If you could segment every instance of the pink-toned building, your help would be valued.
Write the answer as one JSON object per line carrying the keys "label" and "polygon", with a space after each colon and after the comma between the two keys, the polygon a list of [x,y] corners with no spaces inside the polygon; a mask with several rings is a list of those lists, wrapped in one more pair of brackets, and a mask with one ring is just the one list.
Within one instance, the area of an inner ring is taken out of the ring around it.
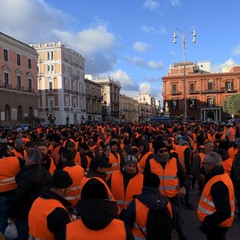
{"label": "pink-toned building", "polygon": [[16,126],[17,124],[26,123],[34,124],[38,116],[38,109],[37,102],[38,104],[37,75],[37,51],[28,45],[0,32],[0,125]]}

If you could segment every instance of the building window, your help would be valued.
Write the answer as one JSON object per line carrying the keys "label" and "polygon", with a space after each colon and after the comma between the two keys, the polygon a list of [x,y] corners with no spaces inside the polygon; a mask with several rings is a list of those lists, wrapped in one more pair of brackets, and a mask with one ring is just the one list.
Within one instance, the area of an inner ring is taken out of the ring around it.
{"label": "building window", "polygon": [[214,105],[214,99],[212,98],[208,98],[207,101],[207,106],[209,107],[213,107]]}
{"label": "building window", "polygon": [[178,100],[171,100],[171,108],[173,109],[177,109],[178,107]]}
{"label": "building window", "polygon": [[194,109],[196,108],[196,99],[189,99],[189,108]]}
{"label": "building window", "polygon": [[51,51],[51,60],[55,59],[54,58],[53,51]]}
{"label": "building window", "polygon": [[194,92],[195,90],[195,84],[194,83],[190,83],[189,87],[190,91],[190,92]]}
{"label": "building window", "polygon": [[28,90],[31,91],[32,91],[32,79],[28,79]]}
{"label": "building window", "polygon": [[226,82],[225,84],[225,88],[228,92],[229,91],[233,90],[233,82]]}
{"label": "building window", "polygon": [[208,90],[213,90],[213,82],[214,81],[210,80],[208,82]]}
{"label": "building window", "polygon": [[54,65],[51,65],[51,70],[53,73],[54,69]]}
{"label": "building window", "polygon": [[5,87],[8,87],[9,83],[9,74],[8,73],[4,73],[4,83]]}
{"label": "building window", "polygon": [[4,61],[8,61],[8,50],[4,49]]}
{"label": "building window", "polygon": [[17,56],[17,65],[19,65],[20,67],[21,63],[21,57],[18,53]]}
{"label": "building window", "polygon": [[22,84],[21,77],[22,76],[17,76],[17,89],[20,89]]}
{"label": "building window", "polygon": [[50,52],[47,52],[47,60],[50,60]]}
{"label": "building window", "polygon": [[176,84],[172,84],[172,92],[174,95],[177,91],[177,85]]}
{"label": "building window", "polygon": [[28,68],[31,69],[32,67],[32,63],[31,59],[28,59]]}
{"label": "building window", "polygon": [[51,80],[49,83],[49,91],[53,91],[53,82]]}
{"label": "building window", "polygon": [[49,101],[49,111],[52,111],[50,112],[54,111],[54,101],[55,100],[51,99]]}

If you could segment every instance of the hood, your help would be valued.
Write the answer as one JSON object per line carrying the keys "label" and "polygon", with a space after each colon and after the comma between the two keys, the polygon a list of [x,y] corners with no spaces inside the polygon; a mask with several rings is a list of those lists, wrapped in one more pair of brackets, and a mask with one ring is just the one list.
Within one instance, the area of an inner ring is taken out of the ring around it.
{"label": "hood", "polygon": [[154,187],[144,187],[141,194],[136,196],[137,199],[143,203],[149,208],[156,210],[162,210],[166,208],[169,200],[168,199],[167,197],[163,196],[159,193],[159,189]]}
{"label": "hood", "polygon": [[117,203],[109,200],[101,199],[83,199],[78,202],[77,207],[79,215],[80,216],[83,223],[86,227],[92,230],[99,230],[103,229],[108,225],[109,225],[111,221],[115,218],[119,218],[118,215],[118,210]]}

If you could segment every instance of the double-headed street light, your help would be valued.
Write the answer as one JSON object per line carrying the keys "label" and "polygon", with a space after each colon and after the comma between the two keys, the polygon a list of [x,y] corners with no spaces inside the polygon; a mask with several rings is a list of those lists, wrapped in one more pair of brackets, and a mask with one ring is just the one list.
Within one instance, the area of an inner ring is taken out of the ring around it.
{"label": "double-headed street light", "polygon": [[196,33],[195,28],[191,28],[188,32],[182,32],[177,28],[175,28],[173,36],[173,43],[177,43],[177,36],[178,34],[181,38],[182,42],[183,53],[184,57],[184,109],[183,116],[185,121],[187,121],[187,107],[186,90],[186,41],[189,34],[192,34],[193,38],[193,43],[196,43]]}

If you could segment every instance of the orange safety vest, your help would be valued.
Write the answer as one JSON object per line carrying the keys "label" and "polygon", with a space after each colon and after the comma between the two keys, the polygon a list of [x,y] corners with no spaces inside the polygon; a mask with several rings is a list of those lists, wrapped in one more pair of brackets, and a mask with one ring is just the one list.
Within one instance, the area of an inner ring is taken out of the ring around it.
{"label": "orange safety vest", "polygon": [[[147,222],[147,218],[149,210],[149,208],[144,204],[136,198],[135,200],[136,212],[135,221],[132,228],[132,232],[134,237],[134,239],[141,239],[145,240],[145,236],[147,236],[147,228],[146,230]],[[167,207],[170,213],[171,219],[172,217],[172,208],[170,202],[168,202]],[[139,228],[140,226],[141,230]],[[144,236],[143,234],[144,232]]]}
{"label": "orange safety vest", "polygon": [[228,150],[229,158],[230,156],[233,160],[235,157],[235,156],[238,152],[238,148],[230,147]]}
{"label": "orange safety vest", "polygon": [[215,132],[212,136],[210,133],[207,133],[207,139],[212,142],[214,142],[215,138]]}
{"label": "orange safety vest", "polygon": [[51,162],[50,161],[50,166],[49,171],[52,176],[55,170],[56,170],[56,166],[54,160],[54,158],[50,156],[47,157],[49,157]]}
{"label": "orange safety vest", "polygon": [[164,169],[163,168],[160,163],[159,163],[153,158],[149,160],[150,166],[150,168],[152,173],[154,173],[158,175],[160,180],[160,184],[159,188],[162,195],[169,197],[169,198],[174,197],[178,194],[179,190],[179,180],[177,174],[178,171],[177,166],[177,162],[176,158],[172,158],[169,160],[168,160]]}
{"label": "orange safety vest", "polygon": [[233,159],[229,157],[229,158],[223,161],[222,160],[222,165],[226,173],[230,176],[230,174],[233,162]]}
{"label": "orange safety vest", "polygon": [[202,166],[202,163],[206,154],[201,152],[198,154],[200,157],[200,166]]}
{"label": "orange safety vest", "polygon": [[77,151],[74,158],[74,162],[78,165],[81,166],[81,156],[79,152]]}
{"label": "orange safety vest", "polygon": [[30,235],[36,239],[41,239],[54,240],[55,238],[54,234],[50,231],[49,230],[47,224],[47,217],[51,212],[57,208],[62,208],[66,210],[67,213],[67,211],[60,201],[59,201],[55,199],[46,199],[39,197],[34,201],[34,202],[30,210],[28,218],[29,232]]}
{"label": "orange safety vest", "polygon": [[66,240],[73,240],[77,239],[86,240],[95,240],[97,239],[102,240],[100,239],[107,240],[124,240],[127,238],[126,233],[124,222],[118,219],[113,219],[104,229],[96,230],[92,230],[86,227],[83,223],[81,219],[72,222],[66,225]]}
{"label": "orange safety vest", "polygon": [[60,159],[60,156],[59,151],[62,146],[60,145],[56,146],[55,148],[54,145],[50,154],[54,159],[56,165],[57,165]]}
{"label": "orange safety vest", "polygon": [[134,177],[130,179],[126,189],[125,191],[124,186],[124,181],[123,176],[120,170],[114,172],[111,177],[111,190],[113,195],[121,210],[124,208],[125,210],[131,201],[133,195],[137,195],[141,193],[142,192],[143,182],[143,174],[139,173]]}
{"label": "orange safety vest", "polygon": [[109,163],[113,165],[109,168],[108,167],[106,180],[108,180],[113,172],[118,171],[116,170],[120,170],[120,155],[117,153],[116,152],[117,156],[116,158],[115,155],[111,152],[109,156]]}
{"label": "orange safety vest", "polygon": [[152,154],[154,154],[150,151],[141,156],[141,153],[138,154],[139,162],[139,172],[142,173],[143,173],[146,165],[146,161],[148,157]]}
{"label": "orange safety vest", "polygon": [[211,178],[206,184],[203,190],[199,203],[197,212],[199,221],[203,222],[206,216],[213,214],[216,210],[211,194],[211,189],[213,185],[214,184],[219,181],[221,181],[228,187],[229,203],[231,210],[231,216],[227,219],[218,225],[218,226],[225,227],[229,227],[232,225],[234,218],[235,207],[234,194],[234,190],[232,182],[229,176],[225,173],[223,174],[217,175]]}
{"label": "orange safety vest", "polygon": [[81,166],[77,165],[75,166],[70,166],[72,167],[67,166],[63,168],[63,170],[67,171],[71,177],[73,182],[71,186],[67,188],[69,189],[68,190],[66,194],[65,199],[72,203],[72,205],[76,205],[77,203],[80,199],[80,192],[81,180],[83,179],[84,175],[84,170]]}
{"label": "orange safety vest", "polygon": [[0,193],[5,193],[5,192],[13,190],[17,188],[17,183],[16,185],[15,177],[20,170],[20,166],[19,159],[16,157],[11,156],[9,157],[1,158],[0,161],[0,170],[1,168],[0,175]]}
{"label": "orange safety vest", "polygon": [[12,149],[12,152],[15,157],[19,157],[20,158],[25,159],[25,158],[27,154],[27,152],[24,148],[23,153],[23,154],[16,150],[17,149]]}
{"label": "orange safety vest", "polygon": [[189,146],[186,146],[176,145],[175,150],[177,152],[180,164],[182,165],[184,172],[187,172],[185,163],[184,152],[188,147]]}

